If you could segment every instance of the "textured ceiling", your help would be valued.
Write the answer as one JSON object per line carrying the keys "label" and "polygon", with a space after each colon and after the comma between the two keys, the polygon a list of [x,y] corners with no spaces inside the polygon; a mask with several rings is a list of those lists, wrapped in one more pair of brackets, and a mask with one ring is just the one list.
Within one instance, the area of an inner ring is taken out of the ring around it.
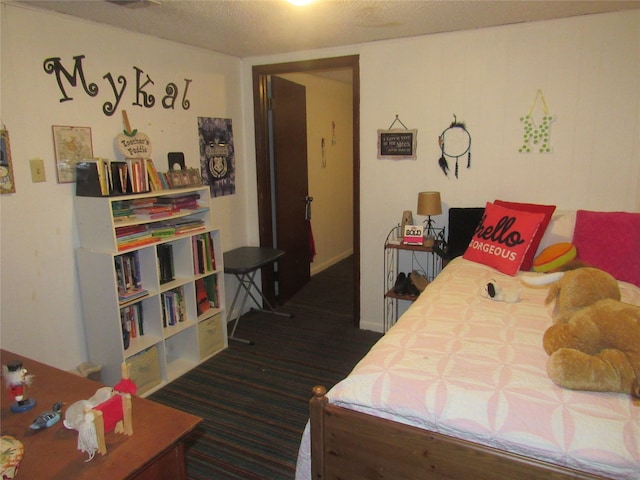
{"label": "textured ceiling", "polygon": [[[59,12],[77,17],[238,57],[246,57],[355,44],[380,40],[525,22],[628,9],[640,9],[640,0],[619,1],[611,0],[530,1],[456,0],[319,0],[305,7],[297,7],[280,0],[152,0],[131,2],[137,9],[101,0],[19,0],[10,3],[26,4]],[[142,8],[139,3],[152,4]]]}

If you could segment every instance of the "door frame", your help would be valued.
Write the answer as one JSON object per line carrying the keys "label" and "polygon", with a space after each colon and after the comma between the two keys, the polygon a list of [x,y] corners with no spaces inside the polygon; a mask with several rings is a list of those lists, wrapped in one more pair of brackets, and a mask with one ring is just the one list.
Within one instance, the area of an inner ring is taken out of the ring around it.
{"label": "door frame", "polygon": [[[349,68],[352,72],[353,147],[353,250],[354,254],[353,281],[354,326],[359,327],[360,321],[360,186],[359,178],[360,166],[360,112],[359,55],[347,56],[265,65],[256,65],[252,67],[253,88],[257,186],[259,230],[260,246],[273,247],[271,176],[269,157],[270,145],[269,146],[268,115],[269,108],[267,81],[269,76],[288,73],[323,71]],[[267,298],[275,300],[274,273],[272,269],[262,269],[262,288]]]}

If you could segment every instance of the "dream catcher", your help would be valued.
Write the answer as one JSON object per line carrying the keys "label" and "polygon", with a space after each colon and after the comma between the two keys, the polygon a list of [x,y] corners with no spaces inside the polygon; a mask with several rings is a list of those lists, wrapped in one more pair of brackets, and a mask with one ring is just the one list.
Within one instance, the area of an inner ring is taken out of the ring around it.
{"label": "dream catcher", "polygon": [[454,115],[454,120],[449,127],[442,132],[438,139],[439,145],[442,153],[439,161],[439,165],[444,174],[448,176],[449,166],[446,157],[455,158],[455,169],[454,173],[456,178],[458,178],[459,168],[459,158],[467,154],[467,168],[470,168],[471,156],[471,138],[469,133],[466,128],[464,123],[457,121],[456,115]]}

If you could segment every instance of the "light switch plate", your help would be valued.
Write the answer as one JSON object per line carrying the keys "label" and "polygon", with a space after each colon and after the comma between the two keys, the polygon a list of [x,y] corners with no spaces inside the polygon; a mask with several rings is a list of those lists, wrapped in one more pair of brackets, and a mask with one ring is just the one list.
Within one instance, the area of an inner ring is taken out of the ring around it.
{"label": "light switch plate", "polygon": [[46,178],[44,166],[44,161],[38,158],[30,159],[30,165],[32,180],[33,183],[40,182],[45,182]]}

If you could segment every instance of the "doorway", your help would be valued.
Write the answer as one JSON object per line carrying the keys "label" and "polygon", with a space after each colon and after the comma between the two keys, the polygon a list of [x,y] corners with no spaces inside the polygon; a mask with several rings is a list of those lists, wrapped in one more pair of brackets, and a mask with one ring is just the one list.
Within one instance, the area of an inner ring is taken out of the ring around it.
{"label": "doorway", "polygon": [[[359,328],[360,318],[360,250],[359,239],[360,235],[359,222],[359,157],[359,56],[348,56],[278,64],[253,66],[253,77],[254,113],[256,145],[256,166],[258,189],[258,210],[260,245],[265,246],[273,246],[274,231],[273,226],[273,197],[271,188],[273,177],[270,162],[271,147],[269,133],[269,110],[268,81],[270,76],[274,75],[301,72],[310,73],[349,69],[352,75],[353,147],[353,183],[352,187],[353,203],[353,284],[354,325]],[[262,272],[262,289],[270,300],[276,300],[275,281],[275,273],[268,269]]]}

